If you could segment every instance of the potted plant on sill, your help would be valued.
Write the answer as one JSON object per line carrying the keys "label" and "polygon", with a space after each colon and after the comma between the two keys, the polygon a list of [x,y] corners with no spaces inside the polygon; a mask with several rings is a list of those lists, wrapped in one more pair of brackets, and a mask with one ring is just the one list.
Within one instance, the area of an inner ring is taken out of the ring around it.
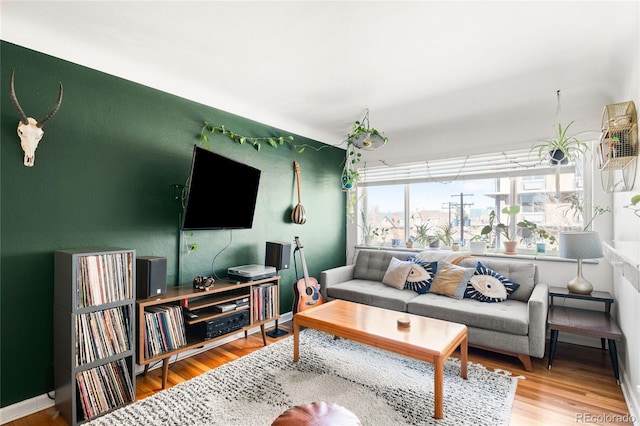
{"label": "potted plant on sill", "polygon": [[454,242],[453,235],[453,226],[449,223],[447,224],[438,226],[437,237],[442,244],[441,249],[451,250]]}
{"label": "potted plant on sill", "polygon": [[521,222],[517,223],[517,227],[527,231],[529,235],[523,239],[533,236],[536,242],[536,253],[541,254],[546,253],[546,242],[547,240],[551,246],[557,243],[557,240],[555,236],[551,234],[545,229],[530,221],[525,219]]}
{"label": "potted plant on sill", "polygon": [[383,246],[385,245],[387,236],[389,235],[389,228],[381,227],[377,227],[372,230],[372,235],[374,239],[380,239],[381,243],[380,245]]}
{"label": "potted plant on sill", "polygon": [[520,205],[516,205],[512,206],[506,206],[500,212],[509,216],[507,224],[499,222],[493,225],[497,218],[496,215],[495,210],[492,210],[489,217],[489,224],[484,226],[481,232],[481,236],[486,236],[487,239],[492,232],[504,236],[506,240],[503,243],[505,247],[505,254],[515,254],[518,242],[515,239],[517,235],[517,230],[512,233],[512,220],[520,211]]}
{"label": "potted plant on sill", "polygon": [[367,222],[366,212],[363,210],[361,210],[361,222],[360,226],[364,240],[364,244],[368,246],[372,245],[373,240],[374,236],[374,229],[373,225]]}
{"label": "potted plant on sill", "polygon": [[479,234],[472,237],[470,241],[470,253],[477,255],[485,255],[488,242],[488,236]]}
{"label": "potted plant on sill", "polygon": [[415,235],[414,242],[426,247],[430,244],[431,238],[430,231],[432,227],[430,223],[426,222],[414,225]]}

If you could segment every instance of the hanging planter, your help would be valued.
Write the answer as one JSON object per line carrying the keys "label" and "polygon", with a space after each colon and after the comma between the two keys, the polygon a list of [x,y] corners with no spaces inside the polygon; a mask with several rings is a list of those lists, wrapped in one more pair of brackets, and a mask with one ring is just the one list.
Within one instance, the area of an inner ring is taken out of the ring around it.
{"label": "hanging planter", "polygon": [[379,148],[388,142],[388,138],[381,132],[374,128],[369,128],[369,112],[368,109],[362,121],[355,121],[351,131],[347,136],[346,140],[347,144],[345,164],[341,177],[341,185],[343,191],[349,191],[357,187],[359,176],[357,168],[357,164],[361,159],[361,154],[360,150],[374,150]]}
{"label": "hanging planter", "polygon": [[360,161],[361,153],[355,151],[352,144],[348,142],[345,161],[345,165],[341,175],[341,183],[343,191],[348,191],[356,187],[359,179],[359,173],[355,165]]}
{"label": "hanging planter", "polygon": [[566,164],[570,161],[574,161],[581,157],[585,157],[589,151],[589,147],[586,143],[579,140],[576,136],[584,132],[580,132],[573,135],[567,135],[568,130],[575,121],[572,121],[564,127],[561,123],[557,123],[556,135],[552,138],[537,144],[532,147],[532,151],[536,150],[541,161],[547,159],[554,166],[562,164]]}
{"label": "hanging planter", "polygon": [[563,151],[559,149],[553,149],[555,150],[549,152],[549,162],[551,166],[567,165],[569,162],[569,158],[565,155]]}

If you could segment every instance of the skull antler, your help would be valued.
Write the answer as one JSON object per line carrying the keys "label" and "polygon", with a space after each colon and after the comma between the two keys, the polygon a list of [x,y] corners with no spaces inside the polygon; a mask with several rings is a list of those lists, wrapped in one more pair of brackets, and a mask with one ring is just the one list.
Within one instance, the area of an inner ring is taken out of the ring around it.
{"label": "skull antler", "polygon": [[10,97],[19,113],[21,117],[21,122],[26,125],[29,125],[28,119],[24,111],[20,105],[15,92],[14,79],[15,69],[12,70],[10,77]]}
{"label": "skull antler", "polygon": [[9,94],[13,103],[20,115],[20,122],[18,126],[17,132],[21,140],[21,144],[22,148],[25,153],[24,160],[24,165],[30,167],[34,165],[35,153],[38,144],[44,133],[42,128],[46,121],[50,119],[59,109],[63,98],[63,87],[60,81],[59,95],[55,105],[45,117],[38,121],[30,117],[27,117],[19,103],[15,92],[14,79],[15,69],[13,69],[10,78],[10,90]]}

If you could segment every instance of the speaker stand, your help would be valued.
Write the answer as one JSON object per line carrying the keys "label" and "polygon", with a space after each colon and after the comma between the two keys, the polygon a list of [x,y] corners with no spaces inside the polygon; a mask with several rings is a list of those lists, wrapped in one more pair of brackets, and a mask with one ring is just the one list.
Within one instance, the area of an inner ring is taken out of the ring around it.
{"label": "speaker stand", "polygon": [[266,331],[266,335],[273,338],[280,337],[285,335],[289,333],[288,332],[279,328],[278,325],[278,320],[276,320],[275,323],[275,327],[274,329],[267,332]]}

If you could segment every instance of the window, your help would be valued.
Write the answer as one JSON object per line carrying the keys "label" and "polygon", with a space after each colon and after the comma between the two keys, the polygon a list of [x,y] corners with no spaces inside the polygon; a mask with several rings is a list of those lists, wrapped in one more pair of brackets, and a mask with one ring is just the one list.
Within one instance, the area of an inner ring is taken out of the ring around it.
{"label": "window", "polygon": [[523,194],[520,196],[521,208],[522,213],[545,213],[546,198],[544,194],[538,193],[533,194]]}
{"label": "window", "polygon": [[[537,159],[529,159],[529,150],[522,150],[397,166],[383,166],[361,170],[361,183],[358,194],[361,200],[360,230],[359,241],[365,242],[367,227],[387,231],[386,239],[379,235],[374,235],[373,245],[404,245],[404,241],[417,238],[417,227],[422,226],[429,235],[429,241],[434,241],[448,227],[454,240],[465,247],[472,238],[478,237],[483,227],[488,224],[491,212],[495,212],[498,220],[506,224],[509,220],[500,212],[505,206],[520,205],[520,212],[513,222],[511,232],[517,232],[521,250],[535,246],[536,238],[526,230],[517,228],[516,223],[525,220],[532,222],[557,238],[559,231],[581,229],[583,220],[582,211],[583,189],[582,166],[572,164],[558,168],[540,165]],[[493,235],[490,244],[495,248],[501,247],[502,237]]]}
{"label": "window", "polygon": [[367,244],[366,237],[368,236],[377,240],[377,243],[384,245],[388,242],[397,245],[406,240],[406,234],[404,200],[404,187],[401,185],[397,186],[373,186],[364,190],[366,194],[363,198],[363,214],[360,218],[366,217],[366,225],[361,226],[364,231],[359,239]]}

